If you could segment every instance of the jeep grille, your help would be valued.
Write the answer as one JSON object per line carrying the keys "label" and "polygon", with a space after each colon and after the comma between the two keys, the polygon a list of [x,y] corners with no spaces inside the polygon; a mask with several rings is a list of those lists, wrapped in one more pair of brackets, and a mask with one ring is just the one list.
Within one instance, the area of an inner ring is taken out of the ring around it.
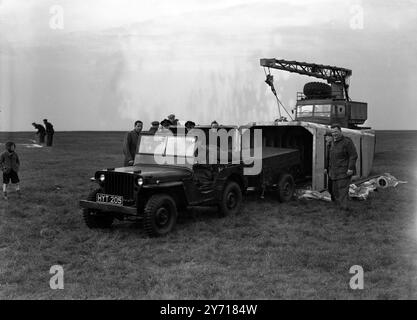
{"label": "jeep grille", "polygon": [[131,174],[112,172],[105,172],[105,180],[104,187],[106,193],[116,195],[122,196],[126,199],[133,199],[134,180],[134,176]]}

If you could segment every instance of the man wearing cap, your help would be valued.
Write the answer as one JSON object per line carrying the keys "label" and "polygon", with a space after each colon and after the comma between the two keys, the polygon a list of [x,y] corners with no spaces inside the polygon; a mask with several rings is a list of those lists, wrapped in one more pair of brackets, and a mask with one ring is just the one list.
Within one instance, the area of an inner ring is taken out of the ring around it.
{"label": "man wearing cap", "polygon": [[159,123],[160,125],[159,121],[154,121],[151,123],[151,127],[148,132],[152,134],[154,134],[158,131],[159,127]]}
{"label": "man wearing cap", "polygon": [[46,146],[52,146],[53,142],[54,129],[52,124],[46,119],[43,119],[44,124],[46,129]]}
{"label": "man wearing cap", "polygon": [[178,124],[178,119],[176,119],[175,114],[171,114],[169,115],[167,120],[169,120],[172,126],[177,126]]}
{"label": "man wearing cap", "polygon": [[124,166],[132,166],[134,162],[134,160],[137,150],[138,143],[140,142],[140,134],[142,130],[143,126],[143,122],[139,120],[137,120],[134,124],[134,129],[126,134],[123,146],[123,151],[125,159],[124,160]]}
{"label": "man wearing cap", "polygon": [[356,169],[357,151],[351,139],[343,135],[339,124],[331,124],[331,130],[332,140],[327,145],[327,153],[325,167],[325,173],[328,174],[328,188],[332,199],[341,209],[348,210],[348,199],[349,187],[352,177],[355,173]]}

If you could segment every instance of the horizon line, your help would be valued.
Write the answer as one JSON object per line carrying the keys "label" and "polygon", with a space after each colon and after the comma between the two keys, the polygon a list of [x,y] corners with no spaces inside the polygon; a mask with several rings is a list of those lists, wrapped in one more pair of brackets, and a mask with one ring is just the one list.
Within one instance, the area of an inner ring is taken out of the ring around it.
{"label": "horizon line", "polygon": [[[58,130],[60,131],[55,130],[55,133],[62,133],[81,132],[128,132],[132,130]],[[370,130],[379,131],[417,131],[417,127],[416,129],[372,129]],[[27,133],[34,134],[37,132],[33,131],[1,131],[0,129],[0,134],[11,133]],[[147,129],[142,131],[147,132]]]}

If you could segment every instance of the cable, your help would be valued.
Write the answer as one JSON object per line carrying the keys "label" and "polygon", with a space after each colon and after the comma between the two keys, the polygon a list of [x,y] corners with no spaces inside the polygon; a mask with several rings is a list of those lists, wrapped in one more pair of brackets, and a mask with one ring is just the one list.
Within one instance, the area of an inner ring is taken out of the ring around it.
{"label": "cable", "polygon": [[290,114],[279,99],[277,95],[275,93],[275,96],[277,100],[277,101],[282,107],[288,115],[289,117],[292,121],[294,120]]}
{"label": "cable", "polygon": [[277,101],[278,111],[280,119],[282,118],[280,107],[281,105],[282,107],[288,115],[291,120],[293,121],[293,118],[284,106],[278,97],[276,91],[274,87],[273,80],[273,75],[271,75],[269,67],[268,69],[268,73],[267,75],[266,71],[264,66],[264,72],[266,76],[266,80],[265,81],[271,88],[271,90],[276,98]]}

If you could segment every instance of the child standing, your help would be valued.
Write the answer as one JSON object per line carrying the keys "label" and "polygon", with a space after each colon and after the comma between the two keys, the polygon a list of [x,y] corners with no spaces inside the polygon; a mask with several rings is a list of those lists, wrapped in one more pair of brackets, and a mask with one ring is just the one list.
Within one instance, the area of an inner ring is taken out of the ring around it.
{"label": "child standing", "polygon": [[18,173],[20,165],[19,157],[15,151],[16,147],[15,142],[7,142],[5,145],[6,151],[1,154],[0,159],[0,168],[3,172],[3,191],[4,199],[6,200],[8,199],[7,194],[7,186],[10,182],[15,185],[15,189],[18,194],[19,198],[21,197]]}

